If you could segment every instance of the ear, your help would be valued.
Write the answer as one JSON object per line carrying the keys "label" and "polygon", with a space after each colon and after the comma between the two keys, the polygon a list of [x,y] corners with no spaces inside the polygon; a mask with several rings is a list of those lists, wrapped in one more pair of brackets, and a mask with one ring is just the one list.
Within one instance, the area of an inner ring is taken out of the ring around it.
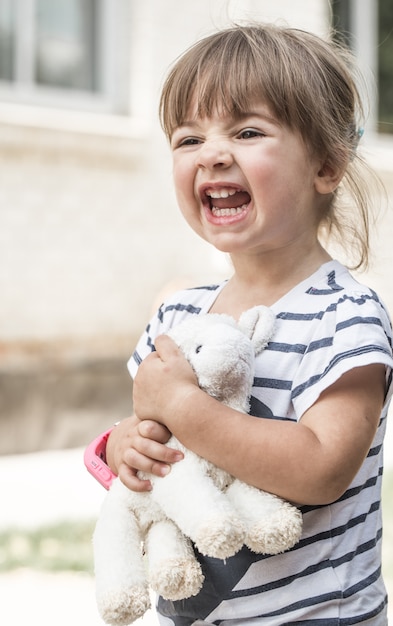
{"label": "ear", "polygon": [[273,334],[275,323],[275,316],[270,308],[260,305],[243,312],[239,319],[238,325],[245,335],[251,339],[254,346],[255,354],[259,354],[266,346]]}
{"label": "ear", "polygon": [[323,195],[329,194],[334,192],[340,183],[345,172],[345,168],[326,160],[320,167],[317,172],[314,181],[315,188],[317,192]]}

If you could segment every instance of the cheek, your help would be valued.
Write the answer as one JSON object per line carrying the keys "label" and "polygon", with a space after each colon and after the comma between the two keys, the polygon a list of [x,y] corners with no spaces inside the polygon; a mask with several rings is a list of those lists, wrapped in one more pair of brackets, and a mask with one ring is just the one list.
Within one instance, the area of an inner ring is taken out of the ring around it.
{"label": "cheek", "polygon": [[183,166],[176,165],[173,169],[173,182],[176,195],[179,206],[183,211],[183,206],[185,202],[189,203],[194,196],[193,179],[190,174],[189,169]]}
{"label": "cheek", "polygon": [[182,162],[181,164],[175,162],[172,172],[174,186],[178,204],[181,211],[185,217],[195,209],[195,204],[197,201],[194,188],[195,183],[194,174],[192,168],[188,167],[186,163]]}
{"label": "cheek", "polygon": [[174,178],[175,186],[175,191],[178,207],[183,217],[188,224],[198,235],[202,235],[202,231],[201,227],[200,218],[199,206],[195,198],[192,185],[184,185],[185,181],[184,177],[180,176],[178,185]]}
{"label": "cheek", "polygon": [[[183,184],[178,185],[175,180],[175,193],[177,201],[178,206],[180,210],[184,217],[188,220],[190,215],[192,214],[192,197],[190,196],[190,192],[187,192]],[[184,183],[184,179],[180,182]]]}
{"label": "cheek", "polygon": [[188,183],[194,174],[194,169],[190,160],[187,156],[183,155],[181,157],[175,154],[172,160],[172,167],[173,179],[176,185],[176,186],[180,186],[187,181]]}

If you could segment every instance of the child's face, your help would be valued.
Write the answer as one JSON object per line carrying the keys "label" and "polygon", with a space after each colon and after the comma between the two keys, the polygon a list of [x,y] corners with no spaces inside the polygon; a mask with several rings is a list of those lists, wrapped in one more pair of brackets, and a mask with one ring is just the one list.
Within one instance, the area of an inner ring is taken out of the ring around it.
{"label": "child's face", "polygon": [[304,245],[317,239],[317,230],[321,215],[324,190],[320,194],[321,162],[311,158],[310,153],[299,135],[276,121],[267,107],[261,103],[250,106],[250,111],[240,119],[227,114],[214,113],[211,117],[199,117],[191,112],[188,120],[175,130],[171,139],[174,179],[178,203],[185,218],[194,231],[218,249],[233,254],[245,252],[262,252],[285,248],[292,245]]}

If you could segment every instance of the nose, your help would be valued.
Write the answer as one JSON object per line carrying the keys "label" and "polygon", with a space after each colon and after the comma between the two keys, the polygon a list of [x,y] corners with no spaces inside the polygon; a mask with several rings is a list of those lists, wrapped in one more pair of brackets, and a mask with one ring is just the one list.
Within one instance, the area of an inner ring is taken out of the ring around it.
{"label": "nose", "polygon": [[206,140],[201,146],[198,152],[197,159],[197,165],[202,168],[209,169],[224,169],[229,167],[233,162],[233,156],[228,143],[224,140],[213,140]]}

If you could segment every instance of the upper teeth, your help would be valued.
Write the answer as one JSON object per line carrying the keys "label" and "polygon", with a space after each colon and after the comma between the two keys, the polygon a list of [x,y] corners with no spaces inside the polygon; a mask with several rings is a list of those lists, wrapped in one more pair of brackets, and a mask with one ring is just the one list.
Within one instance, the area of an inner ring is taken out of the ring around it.
{"label": "upper teeth", "polygon": [[207,195],[211,197],[212,198],[226,198],[230,196],[235,195],[236,191],[235,189],[231,188],[222,188],[224,189],[216,190],[211,190],[207,191]]}

